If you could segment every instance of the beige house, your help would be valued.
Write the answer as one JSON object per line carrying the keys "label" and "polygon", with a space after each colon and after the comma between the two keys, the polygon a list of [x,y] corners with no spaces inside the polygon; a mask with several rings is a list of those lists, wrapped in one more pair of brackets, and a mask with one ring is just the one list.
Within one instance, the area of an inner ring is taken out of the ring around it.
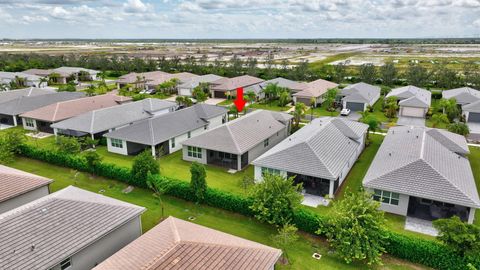
{"label": "beige house", "polygon": [[239,76],[232,78],[224,78],[211,82],[211,96],[214,98],[226,98],[230,96],[235,96],[237,88],[245,88],[264,82],[264,80],[262,79],[247,75]]}
{"label": "beige house", "polygon": [[319,79],[305,84],[303,90],[293,94],[293,102],[295,103],[299,102],[303,103],[309,107],[311,105],[311,101],[313,98],[315,107],[323,102],[323,95],[330,89],[338,87],[338,84],[323,79]]}

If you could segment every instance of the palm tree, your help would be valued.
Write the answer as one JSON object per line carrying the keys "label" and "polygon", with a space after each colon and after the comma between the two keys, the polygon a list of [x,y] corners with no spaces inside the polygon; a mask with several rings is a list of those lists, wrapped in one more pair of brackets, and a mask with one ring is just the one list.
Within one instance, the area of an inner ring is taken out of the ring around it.
{"label": "palm tree", "polygon": [[307,107],[304,103],[298,102],[297,104],[296,102],[295,108],[293,112],[293,114],[295,122],[295,129],[298,129],[300,124],[301,119],[304,117],[307,109]]}
{"label": "palm tree", "polygon": [[451,123],[450,122],[447,115],[443,113],[435,113],[437,114],[433,114],[431,118],[432,123],[432,127],[434,128],[438,125],[442,123],[447,124]]}
{"label": "palm tree", "polygon": [[368,112],[364,112],[364,114],[362,114],[362,118],[361,121],[366,124],[368,125],[367,135],[367,139],[368,141],[369,137],[370,132],[375,132],[378,128],[380,124],[380,121],[373,115],[372,115]]}
{"label": "palm tree", "polygon": [[39,88],[42,84],[47,83],[48,83],[48,79],[45,77],[41,77],[39,81]]}
{"label": "palm tree", "polygon": [[385,114],[389,119],[390,120],[396,116],[396,113],[398,108],[397,97],[393,96],[389,96],[385,101]]}
{"label": "palm tree", "polygon": [[450,99],[441,99],[439,103],[440,108],[442,109],[444,114],[446,114],[450,122],[453,122],[455,118],[457,118],[459,115],[459,111],[458,107],[454,98]]}

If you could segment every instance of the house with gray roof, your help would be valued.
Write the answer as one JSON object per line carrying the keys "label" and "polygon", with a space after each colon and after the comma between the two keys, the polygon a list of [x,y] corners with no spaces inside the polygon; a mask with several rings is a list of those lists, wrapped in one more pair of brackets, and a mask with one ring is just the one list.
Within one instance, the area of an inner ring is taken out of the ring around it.
{"label": "house with gray roof", "polygon": [[207,74],[205,75],[198,76],[185,80],[185,82],[184,82],[177,86],[178,91],[178,95],[185,96],[192,96],[193,89],[198,86],[202,83],[205,83],[209,85],[210,88],[211,84],[211,83],[220,79],[224,78],[224,77],[213,74]]}
{"label": "house with gray roof", "polygon": [[282,252],[280,250],[209,228],[173,217],[169,217],[159,224],[93,269],[96,270],[159,270],[168,269],[172,270],[189,269],[239,270],[244,269],[267,270],[273,270],[276,262],[280,257]]}
{"label": "house with gray roof", "polygon": [[290,129],[291,115],[284,113],[265,110],[256,110],[241,117],[212,129],[198,136],[192,138],[183,142],[183,159],[187,161],[196,161],[203,164],[211,164],[234,170],[240,170],[244,168],[254,160],[288,136]]}
{"label": "house with gray roof", "polygon": [[19,79],[22,79],[22,86],[25,87],[32,87],[43,88],[47,86],[47,82],[43,81],[42,77],[35,75],[25,73],[21,72],[4,72],[0,71],[0,84],[4,84],[7,85],[7,89],[9,89],[9,87],[10,83],[14,82]]}
{"label": "house with gray roof", "polygon": [[222,78],[218,80],[211,82],[212,86],[211,87],[211,97],[216,98],[226,98],[230,96],[236,96],[236,89],[241,88],[245,88],[264,82],[264,80],[259,78],[248,75],[243,75],[231,78]]}
{"label": "house with gray roof", "polygon": [[91,269],[140,236],[142,229],[140,216],[145,210],[145,208],[71,186],[61,190],[4,213],[0,215],[0,240],[0,269],[10,270],[19,269],[58,269],[81,270]]}
{"label": "house with gray roof", "polygon": [[480,91],[469,87],[463,87],[454,89],[448,90],[446,90],[442,91],[442,98],[446,99],[450,99],[454,98],[459,106],[461,106],[473,103],[479,100],[480,100]]}
{"label": "house with gray roof", "polygon": [[294,177],[296,183],[302,183],[304,192],[311,195],[322,196],[328,195],[333,197],[338,188],[342,183],[364,148],[365,142],[365,136],[368,128],[366,124],[342,118],[330,117],[315,118],[311,123],[303,127],[253,161],[252,163],[255,167],[255,180],[261,181],[265,173],[279,174],[285,177]]}
{"label": "house with gray roof", "polygon": [[480,100],[479,100],[472,103],[468,104],[462,106],[462,110],[463,114],[465,117],[466,122],[472,125],[472,124],[476,124],[480,123]]}
{"label": "house with gray roof", "polygon": [[474,219],[475,209],[480,207],[480,201],[470,163],[468,159],[469,149],[464,137],[444,130],[421,127],[411,127],[403,126],[390,128],[383,142],[363,180],[363,186],[373,193],[373,198],[381,203],[380,209],[395,214],[429,221],[442,218],[448,218],[454,215],[459,216],[461,220],[472,223]]}
{"label": "house with gray roof", "polygon": [[367,108],[367,106],[372,106],[376,103],[380,96],[381,92],[380,87],[371,85],[366,83],[362,82],[350,85],[344,88],[340,92],[340,96],[342,96],[342,100],[343,108],[347,108],[353,111],[365,111]]}
{"label": "house with gray roof", "polygon": [[266,98],[265,97],[264,89],[270,84],[275,84],[280,87],[289,89],[291,94],[293,94],[301,91],[306,87],[307,83],[294,81],[286,79],[281,77],[277,77],[277,78],[247,87],[244,89],[244,93],[250,92],[254,92],[259,100],[260,99]]}
{"label": "house with gray roof", "polygon": [[0,124],[6,125],[15,126],[22,123],[20,115],[26,112],[35,110],[40,108],[54,103],[76,99],[80,98],[85,97],[85,94],[81,92],[64,92],[46,91],[42,91],[43,94],[35,95],[20,96],[15,99],[0,103]]}
{"label": "house with gray roof", "polygon": [[0,104],[6,102],[23,97],[35,96],[54,93],[55,91],[51,89],[39,88],[33,87],[30,87],[26,88],[18,89],[6,91],[0,91]]}
{"label": "house with gray roof", "polygon": [[[82,73],[88,77],[83,79],[92,80],[98,80],[97,76],[100,71],[78,67],[67,67],[63,66],[58,68],[52,69],[29,69],[24,71],[23,73],[43,77],[49,77],[57,83],[66,84],[69,78],[73,78],[76,82],[79,78],[79,74]],[[52,74],[56,74],[56,77],[51,76]]]}
{"label": "house with gray roof", "polygon": [[427,90],[413,86],[409,85],[409,86],[402,87],[394,89],[386,95],[386,98],[393,96],[397,98],[399,106],[399,117],[403,116],[410,117],[425,118],[426,115],[431,105],[431,92]]}
{"label": "house with gray roof", "polygon": [[53,182],[53,180],[32,174],[6,166],[0,165],[0,214],[8,211],[40,198],[49,194],[49,184]]}
{"label": "house with gray roof", "polygon": [[151,149],[154,156],[168,154],[182,149],[182,143],[188,139],[197,136],[210,129],[220,125],[228,121],[227,115],[228,111],[225,107],[203,104],[196,104],[196,105],[154,117],[149,118],[115,130],[102,135],[107,138],[108,151],[114,153],[125,155],[134,155],[146,149]]}
{"label": "house with gray roof", "polygon": [[71,118],[55,123],[51,125],[56,135],[59,134],[79,137],[87,135],[93,138],[100,138],[103,134],[114,130],[123,127],[133,124],[138,121],[144,120],[150,118],[174,111],[177,106],[176,103],[158,99],[147,98],[147,99],[111,107],[104,108],[87,112]]}

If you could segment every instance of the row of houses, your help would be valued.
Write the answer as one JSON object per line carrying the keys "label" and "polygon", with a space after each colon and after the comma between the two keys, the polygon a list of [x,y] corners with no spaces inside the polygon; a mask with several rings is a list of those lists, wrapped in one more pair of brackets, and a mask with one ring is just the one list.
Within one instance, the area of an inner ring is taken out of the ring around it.
{"label": "row of houses", "polygon": [[197,268],[225,270],[230,269],[255,269],[272,270],[282,251],[264,245],[175,218],[169,217],[146,233],[142,235],[141,215],[145,212],[145,208],[71,186],[50,194],[49,187],[53,180],[8,167],[0,165],[0,239],[0,268],[5,270],[24,269],[87,270],[152,269],[190,269]]}

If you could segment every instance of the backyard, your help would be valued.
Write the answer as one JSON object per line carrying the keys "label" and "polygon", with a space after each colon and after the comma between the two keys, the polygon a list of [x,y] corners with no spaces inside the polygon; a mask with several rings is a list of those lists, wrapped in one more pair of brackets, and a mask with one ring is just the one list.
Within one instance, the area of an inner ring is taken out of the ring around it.
{"label": "backyard", "polygon": [[[145,207],[147,211],[142,215],[142,225],[144,232],[150,229],[162,220],[161,209],[158,201],[149,190],[137,188],[127,194],[123,192],[127,185],[116,181],[110,180],[65,168],[51,165],[39,161],[23,158],[18,158],[10,166],[29,172],[53,179],[54,181],[50,187],[52,193],[69,185],[73,185],[96,193],[102,191],[104,195]],[[188,202],[167,196],[163,196],[165,211],[165,216],[171,215],[185,220],[192,216],[196,218],[193,222],[218,230],[268,245],[274,245],[271,238],[275,233],[274,227],[262,224],[251,218],[225,211]],[[413,269],[418,270],[427,268],[396,259],[388,256],[384,256],[384,265],[371,268],[362,264],[354,264],[348,265],[329,251],[327,244],[323,239],[302,233],[297,241],[287,249],[290,265],[279,265],[277,269],[377,269],[388,270]],[[312,258],[313,251],[322,254],[322,258],[318,260]]]}

